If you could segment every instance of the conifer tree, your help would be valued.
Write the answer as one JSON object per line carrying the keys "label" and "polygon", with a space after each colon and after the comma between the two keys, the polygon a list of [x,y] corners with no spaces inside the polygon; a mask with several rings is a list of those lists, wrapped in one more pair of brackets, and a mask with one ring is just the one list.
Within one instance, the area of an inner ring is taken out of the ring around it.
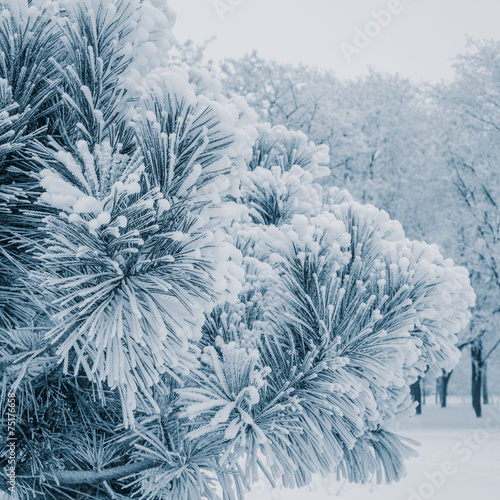
{"label": "conifer tree", "polygon": [[[217,81],[195,68],[188,72],[168,62],[173,15],[161,0],[2,0],[0,19],[0,337],[2,436],[8,435],[4,408],[14,393],[16,404],[16,478],[14,498],[187,500],[206,499],[241,499],[261,474],[274,485],[304,487],[315,474],[338,474],[352,481],[397,480],[404,470],[404,460],[414,452],[409,442],[386,429],[389,423],[414,412],[408,386],[427,371],[451,370],[458,358],[455,334],[466,326],[474,296],[465,270],[444,259],[435,246],[406,239],[401,226],[375,207],[361,205],[340,189],[322,189],[318,180],[327,173],[328,151],[309,142],[304,134],[255,124],[255,116],[242,99],[225,99]],[[2,469],[2,489],[9,491],[9,475]]]}

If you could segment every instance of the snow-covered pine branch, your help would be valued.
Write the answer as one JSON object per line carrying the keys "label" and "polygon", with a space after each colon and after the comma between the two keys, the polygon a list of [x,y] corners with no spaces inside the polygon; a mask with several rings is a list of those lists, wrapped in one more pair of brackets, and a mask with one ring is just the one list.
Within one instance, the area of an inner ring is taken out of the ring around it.
{"label": "snow-covered pine branch", "polygon": [[404,459],[413,452],[404,440],[385,429],[386,424],[413,412],[408,386],[426,370],[450,369],[456,362],[455,334],[466,325],[474,298],[466,271],[443,259],[436,246],[407,240],[400,225],[376,207],[361,205],[339,189],[324,190],[317,181],[327,174],[328,150],[311,143],[304,134],[255,124],[255,116],[242,99],[228,100],[208,73],[171,66],[168,61],[173,15],[161,0],[2,1],[0,44],[0,143],[2,187],[0,192],[1,302],[7,311],[0,314],[0,365],[4,382],[1,401],[14,389],[18,402],[19,455],[17,488],[20,498],[94,498],[191,499],[242,498],[261,470],[272,483],[303,487],[315,473],[337,473],[355,481],[366,481],[374,474],[391,482],[401,476]]}

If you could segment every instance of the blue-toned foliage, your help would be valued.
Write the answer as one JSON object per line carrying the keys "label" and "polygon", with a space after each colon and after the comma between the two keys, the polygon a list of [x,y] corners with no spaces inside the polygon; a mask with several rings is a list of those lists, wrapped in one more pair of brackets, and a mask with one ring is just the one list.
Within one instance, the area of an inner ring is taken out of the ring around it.
{"label": "blue-toned foliage", "polygon": [[304,134],[254,123],[254,115],[241,100],[228,101],[208,73],[187,71],[168,62],[173,14],[158,0],[0,1],[0,368],[3,377],[2,406],[11,390],[18,400],[18,498],[119,499],[136,498],[152,500],[241,499],[261,472],[274,486],[303,487],[317,474],[337,474],[353,481],[398,480],[413,449],[386,425],[413,412],[408,385],[427,370],[450,368],[456,361],[455,334],[466,325],[474,298],[466,271],[443,259],[436,247],[407,240],[400,226],[376,208],[355,203],[345,191],[324,190],[316,181],[327,173],[328,151],[309,142]]}

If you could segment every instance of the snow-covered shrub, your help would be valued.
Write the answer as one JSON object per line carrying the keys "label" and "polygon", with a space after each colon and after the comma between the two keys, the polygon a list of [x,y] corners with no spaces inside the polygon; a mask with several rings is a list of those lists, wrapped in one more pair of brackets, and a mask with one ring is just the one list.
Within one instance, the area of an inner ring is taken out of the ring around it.
{"label": "snow-covered shrub", "polygon": [[270,480],[290,487],[307,485],[314,473],[343,475],[354,481],[366,481],[374,474],[389,481],[399,478],[411,447],[384,426],[413,412],[408,385],[427,370],[449,369],[456,361],[455,334],[466,325],[474,298],[466,272],[443,259],[436,246],[406,240],[401,226],[375,207],[361,205],[339,190],[323,191],[317,180],[327,173],[328,151],[309,142],[304,134],[254,123],[254,114],[241,99],[229,101],[209,75],[168,65],[173,14],[158,0],[2,1],[0,42],[0,179],[0,270],[2,405],[13,391],[17,401],[17,494],[19,498],[97,498],[190,499],[241,498],[261,472]]}

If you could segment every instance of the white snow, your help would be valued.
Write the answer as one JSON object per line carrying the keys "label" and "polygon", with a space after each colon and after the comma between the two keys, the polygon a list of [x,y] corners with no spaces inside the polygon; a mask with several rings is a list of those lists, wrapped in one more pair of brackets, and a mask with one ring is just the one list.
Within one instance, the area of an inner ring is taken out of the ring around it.
{"label": "white snow", "polygon": [[382,484],[356,485],[330,478],[324,479],[319,477],[308,487],[301,490],[273,489],[262,479],[247,496],[247,500],[324,500],[336,498],[343,500],[497,500],[500,496],[500,403],[484,407],[484,415],[481,419],[476,418],[469,403],[453,400],[446,410],[428,402],[423,408],[423,413],[399,424],[399,433],[420,442],[419,457],[408,460],[407,467],[408,475],[399,482],[390,485]]}

